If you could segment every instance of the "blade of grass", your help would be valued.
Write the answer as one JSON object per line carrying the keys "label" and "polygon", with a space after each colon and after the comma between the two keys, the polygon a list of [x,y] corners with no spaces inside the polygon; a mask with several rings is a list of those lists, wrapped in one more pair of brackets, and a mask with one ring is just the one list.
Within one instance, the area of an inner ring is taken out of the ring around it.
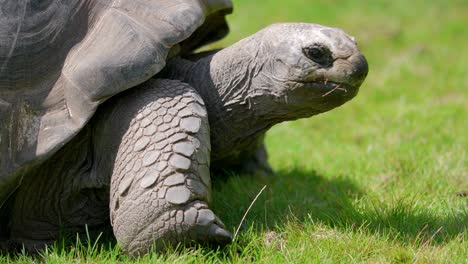
{"label": "blade of grass", "polygon": [[235,232],[234,236],[233,241],[236,241],[237,236],[240,229],[247,215],[258,198],[265,189],[267,186],[266,184],[259,192],[253,200],[247,209],[242,218]]}

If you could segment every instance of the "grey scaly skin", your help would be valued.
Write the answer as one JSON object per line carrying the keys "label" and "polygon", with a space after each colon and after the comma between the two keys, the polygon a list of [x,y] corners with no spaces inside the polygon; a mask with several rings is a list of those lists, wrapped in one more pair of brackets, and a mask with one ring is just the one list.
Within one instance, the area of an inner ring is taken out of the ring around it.
{"label": "grey scaly skin", "polygon": [[333,109],[354,97],[367,74],[367,62],[358,49],[353,39],[340,30],[311,24],[275,24],[227,48],[193,62],[179,57],[170,61],[164,71],[146,83],[112,98],[101,106],[91,122],[69,143],[36,171],[37,176],[25,178],[15,197],[10,220],[12,240],[32,247],[52,240],[61,227],[79,231],[83,224],[95,226],[106,224],[108,212],[114,233],[123,250],[133,255],[145,254],[154,244],[159,250],[168,244],[194,241],[221,244],[228,243],[232,236],[209,207],[211,193],[210,170],[227,168],[269,171],[263,141],[264,133],[275,124],[285,121],[308,117]]}

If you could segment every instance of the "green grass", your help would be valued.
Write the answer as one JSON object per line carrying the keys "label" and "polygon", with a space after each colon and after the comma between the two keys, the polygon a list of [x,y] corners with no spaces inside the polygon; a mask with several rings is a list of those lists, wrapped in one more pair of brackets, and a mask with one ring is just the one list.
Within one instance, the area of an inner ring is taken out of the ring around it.
{"label": "green grass", "polygon": [[359,262],[382,263],[468,263],[468,199],[455,194],[468,188],[468,33],[468,3],[464,1],[424,1],[418,0],[370,1],[290,0],[286,1],[266,0],[261,1],[239,0],[235,3],[235,14],[230,16],[231,34],[223,41],[212,47],[225,46],[251,34],[274,22],[297,21],[313,22],[342,28],[356,37],[370,64],[370,73],[358,96],[343,107],[310,119],[281,124],[275,127],[268,133],[267,142],[271,162],[278,174],[275,179],[268,181],[246,176],[234,176],[225,181],[215,181],[212,208],[233,232],[252,200],[263,186],[268,186],[248,214],[237,241],[223,249],[216,250],[204,248],[172,250],[165,254],[152,253],[144,258],[132,260],[121,254],[116,246],[111,246],[103,239],[94,247],[78,244],[70,248],[54,247],[41,257],[15,256],[0,256],[0,262],[33,262],[62,263],[67,262],[110,263],[135,261],[139,263],[172,262],[207,263],[216,262],[251,263],[342,263]]}

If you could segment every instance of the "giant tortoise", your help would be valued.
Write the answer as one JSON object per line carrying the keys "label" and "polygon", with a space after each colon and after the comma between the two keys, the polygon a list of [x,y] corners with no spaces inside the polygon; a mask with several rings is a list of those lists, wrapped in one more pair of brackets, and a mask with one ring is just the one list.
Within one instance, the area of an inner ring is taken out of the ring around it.
{"label": "giant tortoise", "polygon": [[367,61],[358,49],[354,39],[338,29],[307,23],[290,23],[274,24],[222,50],[192,54],[197,48],[225,36],[228,31],[225,17],[232,9],[230,0],[0,0],[0,240],[33,248],[50,243],[64,230],[79,232],[88,227],[112,226],[115,237],[123,250],[132,255],[145,254],[153,245],[160,249],[169,244],[200,242],[222,244],[231,241],[231,235],[221,221],[209,207],[211,186],[210,172],[232,170],[253,173],[271,173],[263,141],[265,132],[275,124],[285,121],[309,117],[338,107],[355,96],[368,71]]}

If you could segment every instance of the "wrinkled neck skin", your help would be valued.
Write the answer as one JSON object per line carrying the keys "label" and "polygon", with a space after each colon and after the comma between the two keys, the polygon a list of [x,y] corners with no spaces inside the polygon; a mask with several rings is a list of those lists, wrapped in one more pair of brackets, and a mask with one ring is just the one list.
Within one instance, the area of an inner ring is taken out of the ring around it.
{"label": "wrinkled neck skin", "polygon": [[240,154],[247,149],[255,149],[260,144],[265,132],[275,124],[293,118],[287,116],[287,111],[281,111],[277,106],[277,101],[281,99],[254,84],[254,76],[261,75],[261,70],[265,63],[259,63],[252,54],[253,46],[252,40],[248,44],[243,41],[214,54],[193,62],[178,58],[174,59],[168,63],[163,77],[180,80],[189,83],[200,93],[204,100],[208,111],[211,132],[212,148],[212,156],[214,161],[233,155],[232,151]]}

